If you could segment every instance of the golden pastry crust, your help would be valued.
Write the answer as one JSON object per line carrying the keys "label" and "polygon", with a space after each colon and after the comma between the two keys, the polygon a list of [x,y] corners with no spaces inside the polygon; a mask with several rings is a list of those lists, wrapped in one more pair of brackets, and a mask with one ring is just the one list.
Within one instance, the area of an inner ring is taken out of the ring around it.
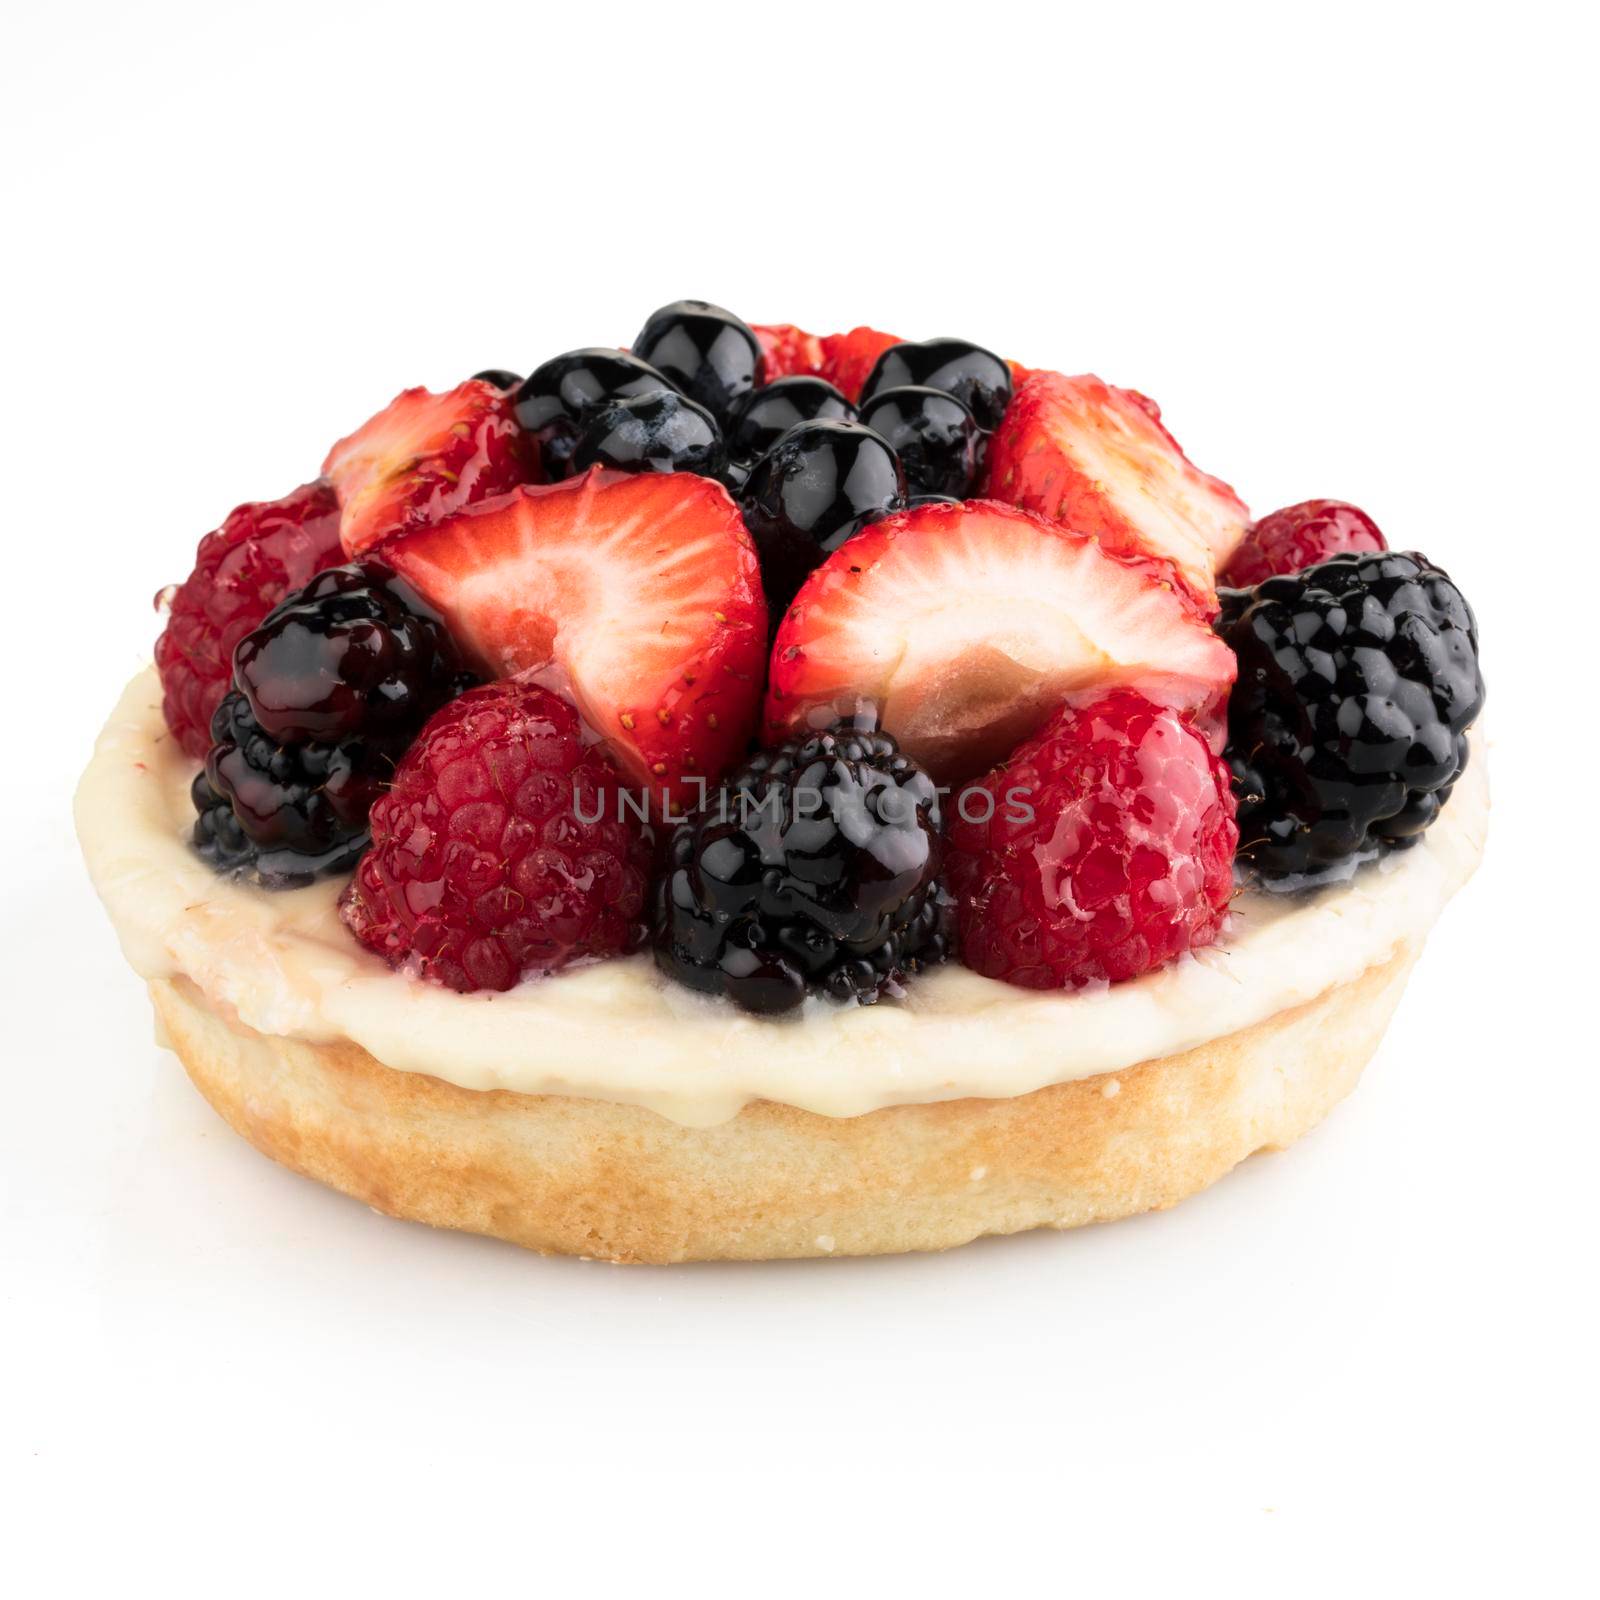
{"label": "golden pastry crust", "polygon": [[227,1018],[186,980],[153,980],[149,989],[168,1041],[207,1100],[258,1150],[389,1215],[494,1236],[542,1252],[645,1263],[872,1254],[948,1248],[985,1234],[1072,1227],[1167,1207],[1209,1185],[1254,1151],[1285,1147],[1313,1127],[1354,1085],[1385,1031],[1418,950],[1405,947],[1386,962],[1304,1004],[1188,1051],[1110,1075],[1060,1083],[1015,1098],[893,1106],[853,1118],[833,1118],[762,1100],[717,1127],[687,1128],[644,1108],[596,1099],[468,1090],[420,1073],[393,1071],[352,1043],[316,1044],[257,1033]]}

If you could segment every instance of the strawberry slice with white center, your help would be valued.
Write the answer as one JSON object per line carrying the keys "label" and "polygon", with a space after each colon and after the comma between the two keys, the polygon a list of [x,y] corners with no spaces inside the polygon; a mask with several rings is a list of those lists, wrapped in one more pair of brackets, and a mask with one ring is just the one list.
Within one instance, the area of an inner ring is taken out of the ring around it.
{"label": "strawberry slice with white center", "polygon": [[1250,526],[1248,509],[1227,484],[1198,470],[1162,423],[1157,405],[1138,392],[1116,388],[1091,375],[1072,377],[1036,370],[1019,386],[989,446],[986,488],[993,498],[1031,510],[1098,538],[1112,551],[1155,555],[1170,560],[1205,606],[1214,610],[1215,576]]}
{"label": "strawberry slice with white center", "polygon": [[440,395],[419,387],[403,391],[390,405],[332,448],[323,464],[323,475],[333,481],[341,507],[341,540],[348,556],[358,556],[402,528],[434,522],[462,508],[537,478],[532,449],[513,417],[510,395],[486,382],[472,379]]}
{"label": "strawberry slice with white center", "polygon": [[493,678],[530,675],[565,693],[603,741],[627,779],[660,803],[693,804],[744,751],[759,710],[766,645],[766,610],[754,546],[733,503],[719,483],[691,474],[623,474],[595,469],[558,485],[526,486],[434,525],[400,533],[385,544],[381,556],[439,610],[468,659]]}
{"label": "strawberry slice with white center", "polygon": [[990,500],[915,508],[875,523],[834,552],[810,577],[783,620],[773,647],[765,721],[769,743],[856,713],[868,713],[943,782],[959,782],[999,761],[1069,698],[1126,684],[1189,715],[1219,750],[1222,740],[1221,712],[1234,677],[1234,657],[1180,590],[1165,562],[1113,555],[1096,538]]}

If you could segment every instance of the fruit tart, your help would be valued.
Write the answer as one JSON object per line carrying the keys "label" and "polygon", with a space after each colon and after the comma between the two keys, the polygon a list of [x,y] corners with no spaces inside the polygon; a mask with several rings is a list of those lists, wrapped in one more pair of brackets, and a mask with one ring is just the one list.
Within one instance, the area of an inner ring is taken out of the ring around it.
{"label": "fruit tart", "polygon": [[1488,792],[1470,731],[1485,701],[1473,611],[1447,573],[1346,502],[1313,499],[1255,519],[1231,487],[1190,463],[1149,398],[1093,377],[1026,368],[965,340],[751,325],[704,301],[657,310],[627,348],[577,348],[523,375],[488,369],[441,393],[410,389],[331,449],[317,477],[274,502],[242,505],[200,543],[193,573],[164,594],[154,665],[130,684],[101,735],[76,802],[86,862],[172,1049],[215,1109],[261,1152],[394,1216],[497,1236],[534,1249],[640,1263],[941,1249],[987,1234],[1073,1226],[1175,1204],[1256,1151],[1289,1145],[1351,1089],[1379,1041],[1430,926],[1482,853]]}

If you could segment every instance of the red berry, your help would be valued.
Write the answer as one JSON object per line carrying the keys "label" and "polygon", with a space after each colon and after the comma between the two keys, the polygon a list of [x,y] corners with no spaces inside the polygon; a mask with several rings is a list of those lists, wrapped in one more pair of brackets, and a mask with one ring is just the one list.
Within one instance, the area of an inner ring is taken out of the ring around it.
{"label": "red berry", "polygon": [[340,912],[354,936],[388,962],[459,991],[507,990],[527,975],[551,973],[580,959],[610,957],[641,943],[651,844],[613,769],[597,747],[585,743],[577,713],[560,695],[531,684],[506,681],[470,690],[434,715],[397,768],[392,786],[370,811],[372,843],[344,894]]}
{"label": "red berry", "polygon": [[887,348],[904,341],[895,336],[862,325],[847,333],[827,335],[821,338],[822,356],[820,374],[853,402],[859,399],[862,388],[878,359]]}
{"label": "red berry", "polygon": [[1271,513],[1256,523],[1228,561],[1219,581],[1231,588],[1251,588],[1271,576],[1294,573],[1344,552],[1381,552],[1389,548],[1381,531],[1367,514],[1355,506],[1332,498],[1306,501]]}
{"label": "red berry", "polygon": [[233,649],[283,598],[303,587],[314,575],[344,559],[339,539],[340,512],[333,488],[323,480],[304,485],[279,501],[242,504],[199,543],[194,569],[184,583],[160,597],[168,603],[167,624],[154,649],[164,693],[163,709],[167,725],[188,755],[203,759],[211,746],[210,725],[213,714],[231,684]]}
{"label": "red berry", "polygon": [[823,344],[818,337],[792,325],[751,325],[763,351],[765,381],[770,382],[780,377],[798,375],[815,375],[820,371],[823,360]]}
{"label": "red berry", "polygon": [[964,963],[984,975],[1028,988],[1051,989],[1132,978],[1216,939],[1229,905],[1237,828],[1227,769],[1187,720],[1129,690],[1119,690],[1089,705],[1064,707],[1037,737],[1017,749],[1003,766],[958,794],[950,824],[947,879],[958,900],[958,922]]}
{"label": "red berry", "polygon": [[336,487],[343,513],[342,537],[347,553],[354,558],[399,530],[430,524],[466,506],[503,493],[536,477],[532,447],[514,419],[511,396],[488,382],[470,379],[448,393],[434,394],[423,388],[408,389],[356,431],[332,446],[322,470]]}

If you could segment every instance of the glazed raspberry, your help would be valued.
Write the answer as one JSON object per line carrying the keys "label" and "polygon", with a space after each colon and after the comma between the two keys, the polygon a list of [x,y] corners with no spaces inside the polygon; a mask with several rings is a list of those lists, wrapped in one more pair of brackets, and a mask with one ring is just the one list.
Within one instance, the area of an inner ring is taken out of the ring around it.
{"label": "glazed raspberry", "polygon": [[623,799],[621,780],[597,747],[583,743],[578,715],[566,701],[544,688],[508,680],[469,691],[434,716],[400,764],[390,789],[371,811],[372,847],[361,861],[341,903],[342,919],[359,940],[390,963],[460,991],[506,990],[528,975],[553,972],[577,960],[615,955],[640,944],[650,855],[649,837]]}
{"label": "glazed raspberry", "polygon": [[195,567],[186,581],[160,597],[168,609],[167,624],[154,649],[164,693],[163,711],[168,726],[188,755],[202,760],[211,746],[210,721],[231,684],[233,650],[242,638],[257,626],[277,604],[319,572],[343,559],[339,538],[340,511],[332,486],[322,480],[301,487],[279,501],[242,504],[199,543]]}
{"label": "glazed raspberry", "polygon": [[1133,978],[1216,939],[1229,904],[1237,830],[1226,768],[1186,720],[1125,689],[1086,706],[1065,708],[1001,767],[961,792],[952,811],[946,872],[957,899],[962,958],[973,970],[1026,988],[1052,989]]}
{"label": "glazed raspberry", "polygon": [[1294,573],[1339,554],[1381,552],[1389,548],[1377,524],[1358,507],[1338,500],[1318,499],[1299,503],[1271,513],[1254,524],[1229,560],[1218,582],[1232,588],[1251,588],[1271,576]]}

